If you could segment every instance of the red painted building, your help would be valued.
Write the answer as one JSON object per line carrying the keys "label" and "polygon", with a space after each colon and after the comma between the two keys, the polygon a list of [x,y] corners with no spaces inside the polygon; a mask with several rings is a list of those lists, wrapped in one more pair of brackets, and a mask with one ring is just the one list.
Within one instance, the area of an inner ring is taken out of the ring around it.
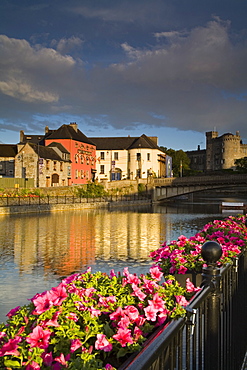
{"label": "red painted building", "polygon": [[76,123],[71,123],[68,125],[65,124],[56,130],[50,130],[46,126],[46,134],[44,138],[45,147],[46,146],[54,142],[61,143],[70,153],[71,166],[70,170],[69,179],[69,185],[76,185],[85,184],[89,181],[93,181],[96,171],[96,147],[94,143],[81,132],[78,128]]}

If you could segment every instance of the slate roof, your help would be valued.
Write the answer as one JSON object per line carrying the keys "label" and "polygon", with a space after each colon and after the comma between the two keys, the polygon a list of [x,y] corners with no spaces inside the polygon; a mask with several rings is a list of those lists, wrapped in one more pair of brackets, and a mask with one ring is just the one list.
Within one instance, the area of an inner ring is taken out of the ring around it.
{"label": "slate roof", "polygon": [[96,149],[99,150],[126,150],[139,148],[143,148],[156,149],[160,150],[159,146],[155,144],[155,142],[144,134],[142,136],[138,137],[101,137],[94,137],[90,138],[94,143],[96,145]]}
{"label": "slate roof", "polygon": [[45,139],[47,139],[56,141],[56,139],[69,139],[85,143],[92,145],[94,145],[94,143],[78,129],[76,130],[70,125],[63,124],[60,128],[59,128],[46,137]]}
{"label": "slate roof", "polygon": [[64,160],[55,150],[50,147],[47,146],[47,147],[40,145],[38,145],[31,143],[28,144],[32,147],[36,154],[38,154],[40,158],[49,159],[59,161],[70,161],[68,160]]}
{"label": "slate roof", "polygon": [[53,142],[51,143],[46,147],[50,148],[49,147],[53,148],[51,147],[56,147],[63,153],[70,154],[70,153],[61,143]]}
{"label": "slate roof", "polygon": [[17,151],[17,145],[9,144],[0,144],[0,157],[15,157],[17,153],[18,149]]}

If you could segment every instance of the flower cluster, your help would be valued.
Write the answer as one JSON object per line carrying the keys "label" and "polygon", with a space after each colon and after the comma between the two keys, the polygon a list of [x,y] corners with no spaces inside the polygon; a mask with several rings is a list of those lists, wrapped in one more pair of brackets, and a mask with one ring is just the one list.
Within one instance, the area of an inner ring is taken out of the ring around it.
{"label": "flower cluster", "polygon": [[201,272],[204,264],[205,263],[201,255],[201,248],[204,243],[209,240],[216,241],[221,245],[223,254],[218,262],[219,266],[232,262],[232,258],[236,257],[247,244],[247,228],[245,225],[246,216],[241,215],[235,217],[231,216],[223,220],[214,220],[213,222],[206,224],[202,230],[194,236],[188,238],[182,235],[178,239],[173,241],[169,244],[164,243],[160,248],[150,253],[150,256],[153,260],[156,266],[165,274],[169,273],[172,274],[176,273],[180,274],[184,274],[187,272]]}
{"label": "flower cluster", "polygon": [[63,279],[59,285],[50,290],[34,296],[27,305],[17,307],[8,313],[7,324],[0,324],[0,369],[25,369],[29,370],[50,369],[54,370],[67,369],[95,370],[100,369],[115,369],[131,353],[138,351],[151,332],[156,328],[172,320],[185,315],[185,307],[197,289],[188,280],[187,289],[182,288],[172,275],[168,276],[162,281],[163,275],[157,267],[152,267],[147,275],[139,275],[131,274],[126,267],[121,274],[117,274],[112,270],[109,275],[101,272],[91,273],[90,267],[85,273],[75,274]]}

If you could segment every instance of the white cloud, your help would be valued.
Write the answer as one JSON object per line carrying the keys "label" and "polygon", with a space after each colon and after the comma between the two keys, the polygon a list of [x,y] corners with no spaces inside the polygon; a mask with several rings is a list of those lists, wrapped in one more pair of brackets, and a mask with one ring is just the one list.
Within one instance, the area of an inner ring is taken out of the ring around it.
{"label": "white cloud", "polygon": [[73,36],[69,38],[63,38],[58,41],[54,40],[53,39],[52,46],[56,46],[57,51],[62,54],[67,54],[73,50],[74,49],[80,49],[84,42],[81,38]]}
{"label": "white cloud", "polygon": [[62,85],[58,80],[64,78],[64,74],[69,72],[73,69],[75,62],[71,56],[63,56],[51,48],[44,48],[39,46],[33,47],[25,40],[12,39],[2,35],[0,37],[0,53],[3,57],[0,61],[0,91],[4,94],[28,102],[52,103],[58,101],[59,97],[59,92],[58,85]]}

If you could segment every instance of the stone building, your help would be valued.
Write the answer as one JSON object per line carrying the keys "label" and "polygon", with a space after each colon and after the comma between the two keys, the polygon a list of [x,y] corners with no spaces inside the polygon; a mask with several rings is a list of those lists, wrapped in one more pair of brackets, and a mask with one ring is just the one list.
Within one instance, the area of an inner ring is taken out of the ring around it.
{"label": "stone building", "polygon": [[71,177],[71,167],[70,154],[60,143],[52,143],[47,147],[29,142],[22,144],[18,144],[18,152],[15,158],[15,178],[34,178],[34,187],[66,186],[68,185]]}
{"label": "stone building", "polygon": [[199,146],[197,151],[187,151],[186,153],[190,159],[190,167],[195,170],[207,172],[228,169],[234,170],[236,168],[235,163],[236,159],[242,158],[247,156],[247,144],[243,144],[238,130],[235,135],[231,133],[226,133],[218,137],[218,131],[211,131],[206,133],[206,149],[201,150]]}
{"label": "stone building", "polygon": [[0,176],[3,177],[14,177],[15,173],[15,157],[17,153],[17,145],[7,144],[0,144]]}

